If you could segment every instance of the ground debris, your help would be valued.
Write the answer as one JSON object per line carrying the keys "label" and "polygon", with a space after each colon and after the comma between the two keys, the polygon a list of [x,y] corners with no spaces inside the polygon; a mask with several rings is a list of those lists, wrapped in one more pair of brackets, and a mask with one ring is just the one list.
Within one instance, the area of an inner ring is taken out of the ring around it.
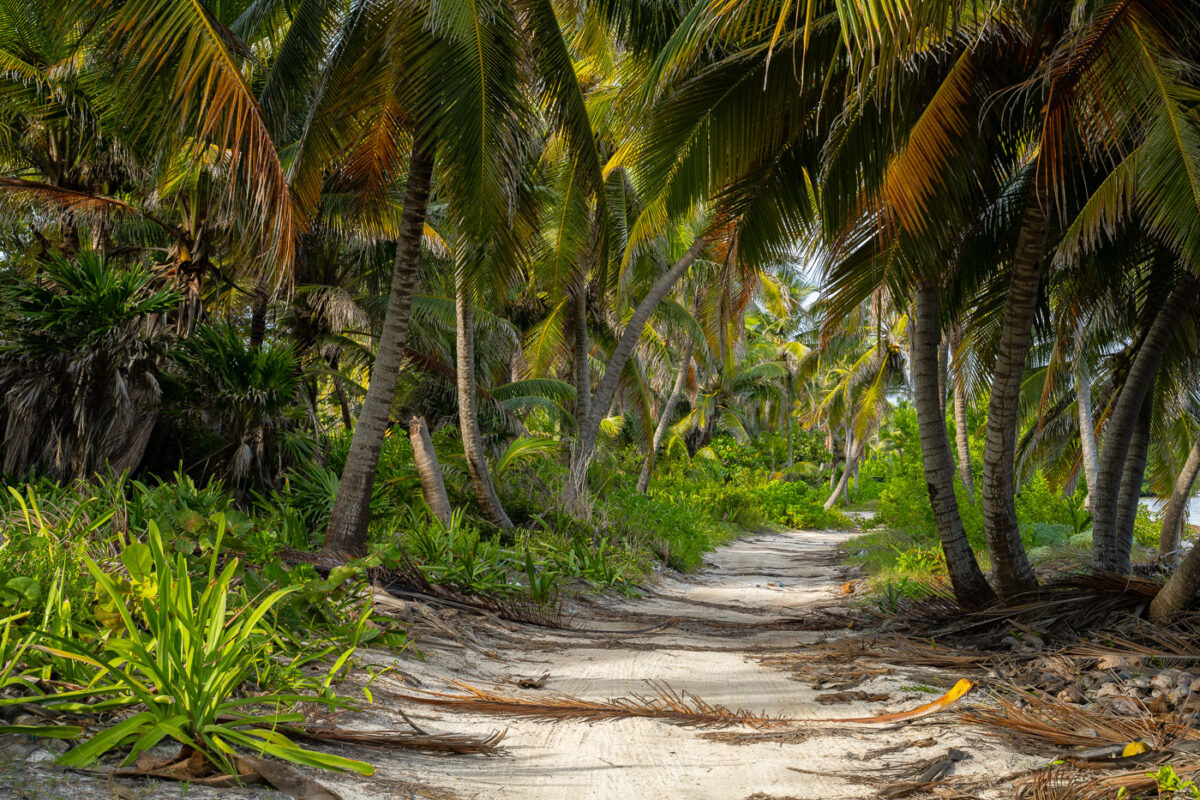
{"label": "ground debris", "polygon": [[709,703],[687,691],[677,691],[665,683],[654,681],[647,682],[654,695],[634,695],[602,701],[596,701],[560,694],[531,698],[509,695],[476,687],[456,681],[456,685],[463,690],[462,694],[431,692],[396,697],[403,701],[478,713],[503,714],[551,721],[569,719],[596,721],[604,719],[643,717],[663,719],[687,726],[708,727],[743,724],[751,727],[764,728],[788,724],[787,720]]}
{"label": "ground debris", "polygon": [[843,704],[854,702],[882,702],[888,700],[890,696],[888,693],[875,693],[860,691],[841,691],[819,695],[815,698],[816,702],[824,705]]}

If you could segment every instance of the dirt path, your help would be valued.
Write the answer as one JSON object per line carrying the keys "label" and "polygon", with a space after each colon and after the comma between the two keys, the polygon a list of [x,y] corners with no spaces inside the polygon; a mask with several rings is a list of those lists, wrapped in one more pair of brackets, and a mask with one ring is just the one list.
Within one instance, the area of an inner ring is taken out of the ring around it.
{"label": "dirt path", "polygon": [[[861,662],[816,666],[789,658],[845,632],[803,629],[787,621],[835,601],[848,574],[837,562],[836,547],[850,533],[809,531],[763,534],[745,538],[710,555],[708,566],[693,577],[665,577],[646,598],[603,602],[576,609],[572,631],[552,631],[520,625],[493,626],[454,641],[415,629],[424,661],[378,657],[378,663],[396,666],[373,684],[381,714],[391,693],[455,690],[453,680],[524,696],[559,693],[595,700],[656,693],[647,681],[663,682],[715,704],[793,718],[866,716],[920,706],[957,679],[955,675]],[[433,731],[476,733],[507,729],[502,755],[491,758],[413,754],[371,758],[380,768],[375,783],[336,782],[346,799],[379,797],[390,783],[407,781],[445,788],[448,796],[494,800],[647,800],[705,798],[864,798],[902,777],[912,779],[953,746],[970,754],[953,768],[957,777],[997,777],[1031,765],[1030,760],[943,715],[889,730],[820,725],[771,734],[740,726],[707,732],[654,719],[547,722],[405,706],[416,723]],[[813,688],[819,682],[860,681],[852,687],[875,697],[831,706],[815,702],[834,687]],[[550,673],[542,690],[518,688],[516,680]],[[355,726],[370,727],[371,719],[355,719]],[[445,621],[457,631],[460,618]],[[996,787],[994,797],[1011,794]]]}

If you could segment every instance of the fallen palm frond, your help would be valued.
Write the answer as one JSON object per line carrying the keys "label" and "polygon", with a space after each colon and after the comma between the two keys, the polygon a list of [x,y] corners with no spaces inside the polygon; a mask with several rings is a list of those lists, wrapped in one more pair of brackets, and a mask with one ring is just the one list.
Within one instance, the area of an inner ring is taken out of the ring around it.
{"label": "fallen palm frond", "polygon": [[996,696],[997,707],[992,709],[977,709],[963,713],[962,719],[969,723],[1003,731],[1036,741],[1062,747],[1095,747],[1141,741],[1148,743],[1155,750],[1165,749],[1181,739],[1200,739],[1200,733],[1181,719],[1157,718],[1148,712],[1138,716],[1120,716],[1094,707],[1063,703],[1041,693],[1026,693],[1021,695],[1024,707],[1003,696]]}
{"label": "fallen palm frond", "polygon": [[520,716],[549,721],[568,719],[591,721],[624,718],[653,718],[667,720],[678,724],[703,728],[742,724],[757,728],[781,726],[791,721],[709,703],[686,691],[677,691],[662,682],[648,682],[657,696],[635,695],[603,701],[596,701],[560,694],[527,698],[485,690],[455,681],[466,692],[462,694],[431,692],[420,695],[396,695],[400,700],[468,712]]}
{"label": "fallen palm frond", "polygon": [[428,733],[421,731],[395,730],[380,730],[362,731],[320,726],[297,726],[284,729],[287,734],[313,741],[330,742],[382,749],[411,749],[424,751],[492,755],[497,752],[506,732],[498,730],[482,736],[452,733]]}
{"label": "fallen palm frond", "polygon": [[372,581],[394,595],[408,596],[432,602],[444,602],[459,608],[494,614],[502,619],[555,629],[567,628],[559,606],[538,604],[524,595],[509,595],[497,596],[465,593],[445,584],[432,583],[412,558],[405,558],[392,568],[373,568],[367,573]]}
{"label": "fallen palm frond", "polygon": [[1108,625],[1112,615],[1137,610],[1147,605],[1162,586],[1160,579],[1130,576],[1079,574],[1065,576],[1047,583],[1036,594],[1019,603],[970,612],[959,608],[949,597],[937,596],[923,601],[902,603],[887,618],[908,633],[931,639],[960,639],[965,636],[991,633],[998,629],[1025,626],[1068,639],[1076,639],[1081,632]]}
{"label": "fallen palm frond", "polygon": [[649,686],[658,694],[654,696],[635,695],[603,701],[594,701],[561,694],[528,698],[498,693],[455,681],[466,692],[462,694],[435,692],[410,695],[393,695],[397,700],[469,712],[520,716],[549,721],[571,719],[590,721],[636,717],[664,719],[678,724],[703,728],[742,724],[755,728],[765,728],[818,723],[880,724],[904,721],[932,714],[949,706],[970,692],[974,685],[964,678],[949,691],[934,701],[910,710],[867,717],[837,718],[785,718],[753,713],[740,708],[732,710],[725,706],[710,703],[686,691],[679,691],[662,682],[648,681]]}
{"label": "fallen palm frond", "polygon": [[947,692],[935,700],[911,710],[868,717],[840,718],[827,718],[802,720],[806,722],[826,722],[868,724],[879,724],[905,721],[932,714],[949,706],[966,695],[973,689],[974,685],[970,680],[961,679]]}
{"label": "fallen palm frond", "polygon": [[[1145,766],[1112,774],[1099,775],[1094,771],[1083,771],[1066,764],[1057,764],[1037,771],[1025,778],[1017,781],[1017,799],[1022,800],[1109,800],[1116,797],[1134,797],[1161,796],[1155,768]],[[1200,761],[1173,762],[1170,767],[1182,782],[1200,779]]]}

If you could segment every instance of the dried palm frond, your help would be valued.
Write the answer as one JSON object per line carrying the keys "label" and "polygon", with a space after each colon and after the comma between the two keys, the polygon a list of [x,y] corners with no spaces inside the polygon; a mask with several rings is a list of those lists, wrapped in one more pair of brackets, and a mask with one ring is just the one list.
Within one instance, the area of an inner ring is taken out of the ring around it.
{"label": "dried palm frond", "polygon": [[678,691],[661,682],[647,682],[656,696],[632,695],[628,697],[597,701],[559,694],[529,698],[489,691],[455,681],[465,691],[461,694],[430,692],[419,695],[397,695],[398,700],[470,712],[519,716],[548,721],[567,719],[594,721],[623,718],[657,718],[683,725],[703,728],[742,724],[757,728],[782,726],[792,721],[710,703],[686,691]]}
{"label": "dried palm frond", "polygon": [[[1123,796],[1130,797],[1159,796],[1159,790],[1154,771],[1146,767],[1098,776],[1095,771],[1077,769],[1067,765],[1054,765],[1033,773],[1028,777],[1018,782],[1016,797],[1020,800],[1106,800]],[[1194,780],[1200,777],[1200,761],[1172,764],[1172,769],[1182,780]],[[1118,794],[1123,789],[1126,794]]]}
{"label": "dried palm frond", "polygon": [[1158,719],[1148,712],[1140,716],[1121,716],[1094,708],[1064,703],[1040,693],[1026,693],[1021,696],[1027,705],[1023,707],[1003,696],[996,696],[998,707],[991,709],[978,709],[965,712],[961,717],[966,722],[1007,732],[1040,742],[1063,747],[1093,747],[1141,741],[1149,743],[1155,750],[1164,749],[1181,739],[1200,739],[1200,733],[1181,719]]}
{"label": "dried palm frond", "polygon": [[322,726],[299,726],[287,728],[287,733],[296,737],[327,743],[331,742],[383,749],[410,749],[426,751],[492,755],[497,752],[506,732],[498,730],[482,736],[453,733],[430,733],[419,731],[397,730],[376,730],[364,731]]}

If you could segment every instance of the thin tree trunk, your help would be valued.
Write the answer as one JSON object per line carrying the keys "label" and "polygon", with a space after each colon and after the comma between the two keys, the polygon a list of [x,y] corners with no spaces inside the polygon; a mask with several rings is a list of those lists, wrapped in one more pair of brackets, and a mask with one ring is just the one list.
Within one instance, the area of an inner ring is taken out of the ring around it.
{"label": "thin tree trunk", "polygon": [[434,164],[435,148],[429,139],[419,138],[413,144],[387,308],[367,391],[364,398],[326,533],[324,552],[341,557],[355,557],[366,553],[370,500],[396,386],[404,356],[404,348],[411,316],[411,304],[416,278]]}
{"label": "thin tree trunk", "polygon": [[499,528],[508,529],[513,527],[496,493],[483,449],[478,417],[475,372],[472,289],[462,267],[455,274],[457,385],[460,428],[466,461],[476,499],[486,520]]}
{"label": "thin tree trunk", "polygon": [[1173,567],[1178,563],[1181,532],[1189,502],[1193,493],[1197,476],[1200,472],[1200,438],[1194,444],[1176,480],[1172,494],[1164,510],[1159,548],[1159,561]]}
{"label": "thin tree trunk", "polygon": [[854,466],[861,454],[865,441],[854,443],[852,439],[852,433],[848,430],[846,442],[846,462],[845,467],[830,496],[822,507],[826,510],[830,510],[837,504],[839,496],[843,496],[847,493],[849,479]]}
{"label": "thin tree trunk", "polygon": [[689,340],[686,344],[672,389],[663,408],[637,482],[637,492],[644,495],[647,490],[657,454],[684,388],[689,368],[691,363],[694,344]]}
{"label": "thin tree trunk", "polygon": [[1075,355],[1074,378],[1077,400],[1078,422],[1081,447],[1081,458],[1087,497],[1087,508],[1091,512],[1095,495],[1099,463],[1099,454],[1095,431],[1095,424],[1091,393],[1091,377],[1084,350],[1085,328],[1081,327],[1078,336]]}
{"label": "thin tree trunk", "polygon": [[580,421],[576,444],[572,456],[566,489],[566,507],[582,510],[586,486],[586,476],[595,452],[595,445],[603,415],[613,402],[622,372],[653,312],[699,256],[707,244],[707,236],[698,237],[676,263],[656,281],[636,308],[620,337],[607,363],[603,374],[592,396],[584,419]]}
{"label": "thin tree trunk", "polygon": [[[959,369],[955,369],[953,376],[954,421],[959,475],[970,501],[974,503],[975,488],[973,480],[967,412],[966,379]],[[961,326],[953,331],[950,338],[950,349],[957,352],[961,345]]]}
{"label": "thin tree trunk", "polygon": [[572,291],[572,312],[571,317],[573,338],[572,353],[573,364],[572,369],[576,392],[575,413],[577,425],[581,426],[588,415],[591,398],[587,312],[586,272],[583,272]]}
{"label": "thin tree trunk", "polygon": [[1093,567],[1096,571],[1123,574],[1128,573],[1130,552],[1121,529],[1118,509],[1121,481],[1130,444],[1140,423],[1144,401],[1151,391],[1161,358],[1174,335],[1174,331],[1196,289],[1196,281],[1185,276],[1175,288],[1156,315],[1138,349],[1120,392],[1106,430],[1092,506],[1093,522]]}
{"label": "thin tree trunk", "polygon": [[983,574],[967,539],[959,511],[953,484],[954,462],[947,435],[941,399],[939,344],[940,299],[938,289],[931,285],[922,285],[916,293],[912,372],[926,483],[956,600],[964,608],[979,608],[995,602],[996,596]]}
{"label": "thin tree trunk", "polygon": [[986,534],[998,594],[1002,600],[1008,601],[1037,589],[1037,582],[1023,547],[1015,507],[1015,459],[1020,391],[1030,345],[1048,233],[1048,221],[1040,193],[1034,191],[1028,199],[1011,269],[1010,284],[1004,310],[987,423],[983,470],[982,501]]}
{"label": "thin tree trunk", "polygon": [[422,416],[413,413],[409,422],[409,430],[415,465],[420,479],[424,499],[431,513],[447,528],[451,525],[452,512],[437,454],[432,442],[427,423]]}
{"label": "thin tree trunk", "polygon": [[786,439],[787,455],[785,465],[789,469],[794,466],[793,421],[792,377],[789,373],[785,378],[785,396],[784,419],[786,435]]}

